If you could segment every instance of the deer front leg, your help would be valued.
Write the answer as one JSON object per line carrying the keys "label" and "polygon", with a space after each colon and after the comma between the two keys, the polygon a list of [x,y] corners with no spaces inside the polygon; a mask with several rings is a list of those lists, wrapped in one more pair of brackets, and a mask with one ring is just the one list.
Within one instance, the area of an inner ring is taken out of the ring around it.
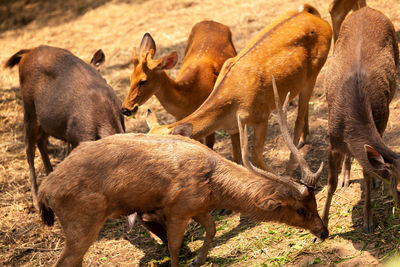
{"label": "deer front leg", "polygon": [[264,145],[267,133],[268,126],[268,122],[261,122],[263,123],[256,124],[254,127],[254,138],[252,154],[251,160],[255,165],[256,166],[265,170],[269,172],[273,172],[269,165],[264,162],[263,157]]}
{"label": "deer front leg", "polygon": [[179,215],[180,216],[167,216],[166,220],[167,228],[168,244],[168,248],[170,253],[171,261],[171,266],[174,267],[179,267],[179,261],[178,257],[186,227],[190,219],[191,218],[183,218]]}
{"label": "deer front leg", "polygon": [[336,191],[338,179],[338,169],[340,165],[343,156],[341,152],[338,151],[331,148],[329,149],[328,160],[329,169],[328,174],[328,193],[322,217],[322,219],[326,227],[328,227],[329,215],[329,211],[334,192]]}
{"label": "deer front leg", "polygon": [[239,133],[235,133],[237,134],[231,134],[232,151],[233,161],[237,163],[237,164],[241,164],[242,163],[242,159],[241,150]]}
{"label": "deer front leg", "polygon": [[215,235],[216,231],[215,224],[210,214],[206,213],[192,218],[196,221],[201,224],[204,228],[206,232],[203,245],[200,250],[198,255],[196,258],[189,266],[193,267],[196,266],[200,266],[204,264],[205,263],[208,252],[211,246],[211,243]]}
{"label": "deer front leg", "polygon": [[[311,97],[313,89],[315,85],[315,79],[311,79],[302,90],[299,95],[298,108],[298,112],[295,124],[293,139],[294,146],[299,146],[299,142],[304,145],[306,141],[309,131],[308,120],[308,109],[309,101]],[[294,170],[295,164],[295,159],[293,153],[291,153],[288,164],[287,163],[286,171],[290,176]]]}
{"label": "deer front leg", "polygon": [[365,189],[364,187],[365,192],[364,211],[364,221],[363,228],[365,233],[373,233],[375,228],[373,221],[372,215],[371,200],[371,185],[373,177],[368,173],[364,172],[364,181]]}

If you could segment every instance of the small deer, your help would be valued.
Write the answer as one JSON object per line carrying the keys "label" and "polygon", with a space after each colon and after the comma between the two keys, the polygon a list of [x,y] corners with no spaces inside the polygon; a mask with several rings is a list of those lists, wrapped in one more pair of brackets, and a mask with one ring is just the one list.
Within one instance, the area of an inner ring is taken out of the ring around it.
{"label": "small deer", "polygon": [[334,1],[330,4],[329,11],[331,16],[333,32],[334,42],[337,40],[342,23],[346,16],[350,11],[351,10],[355,11],[361,8],[366,6],[366,0],[332,0]]}
{"label": "small deer", "polygon": [[[233,158],[235,162],[240,163],[241,157],[237,118],[238,113],[243,124],[254,127],[254,143],[251,160],[255,165],[266,170],[271,170],[263,160],[264,143],[267,134],[268,120],[270,114],[275,108],[273,92],[271,84],[271,75],[274,75],[279,89],[279,94],[282,100],[289,91],[292,98],[299,94],[299,104],[293,139],[295,145],[304,143],[309,132],[308,121],[308,103],[319,72],[326,60],[329,51],[331,40],[331,27],[327,22],[321,19],[317,10],[309,5],[303,5],[299,11],[289,12],[279,17],[252,39],[244,49],[235,57],[226,61],[217,80],[212,93],[198,109],[185,118],[172,124],[153,128],[150,133],[167,134],[180,124],[190,123],[194,126],[191,137],[196,139],[206,136],[219,129],[224,129],[232,136]],[[294,157],[292,154],[287,167],[289,172],[293,169]]]}
{"label": "small deer", "polygon": [[82,141],[96,140],[109,135],[124,132],[124,121],[120,109],[120,102],[113,90],[95,69],[104,61],[104,55],[101,50],[97,51],[90,65],[75,56],[70,52],[64,49],[47,46],[40,46],[33,49],[21,50],[15,54],[7,61],[5,67],[11,68],[19,63],[19,74],[23,103],[25,140],[27,159],[29,165],[31,184],[31,191],[34,207],[38,209],[37,200],[37,183],[34,165],[35,145],[37,145],[47,174],[52,171],[47,149],[47,141],[49,136],[66,141],[74,148]]}
{"label": "small deer", "polygon": [[[66,239],[66,245],[55,266],[74,266],[82,264],[83,255],[94,241],[107,218],[136,213],[149,217],[146,227],[153,221],[159,233],[168,244],[172,266],[179,266],[178,256],[185,230],[190,219],[194,219],[204,227],[206,232],[204,242],[196,259],[190,265],[199,266],[204,264],[216,230],[214,222],[209,212],[218,208],[225,208],[243,213],[258,221],[276,221],[307,229],[319,238],[325,239],[329,233],[318,214],[316,202],[313,188],[321,173],[322,167],[314,174],[310,172],[306,162],[292,142],[288,132],[286,119],[288,96],[284,105],[284,110],[280,112],[281,120],[280,126],[286,141],[301,162],[300,166],[305,169],[302,173],[307,175],[300,181],[289,177],[271,174],[252,166],[247,157],[247,126],[239,126],[244,152],[243,160],[250,170],[224,158],[207,147],[194,140],[181,136],[169,135],[165,136],[136,134],[113,135],[97,141],[81,143],[42,183],[39,190],[40,211],[43,222],[49,226],[54,223],[54,213],[58,217]],[[190,124],[177,126],[189,132],[192,128]],[[276,97],[279,101],[277,90]]]}
{"label": "small deer", "polygon": [[349,182],[351,157],[355,157],[363,168],[365,191],[364,214],[364,231],[370,233],[374,231],[374,226],[371,208],[371,180],[375,177],[379,176],[391,182],[393,195],[398,206],[400,187],[400,155],[392,151],[384,142],[382,138],[389,116],[389,105],[394,95],[396,87],[396,70],[399,64],[399,52],[394,28],[391,21],[379,11],[365,7],[348,16],[343,23],[335,47],[332,60],[328,67],[325,83],[326,94],[329,112],[329,135],[330,145],[328,155],[329,170],[328,177],[328,194],[323,215],[323,221],[327,226],[330,204],[338,183],[338,169],[343,157],[345,157],[343,168],[346,174],[339,184],[347,186]]}
{"label": "small deer", "polygon": [[[204,101],[208,96],[212,90],[218,75],[224,62],[237,54],[232,41],[230,29],[225,25],[212,21],[203,21],[196,24],[193,28],[188,39],[188,43],[186,48],[182,66],[175,80],[169,77],[165,70],[173,68],[177,62],[178,57],[175,51],[158,59],[154,59],[156,48],[155,42],[148,32],[144,35],[140,45],[140,60],[134,47],[133,56],[133,60],[134,68],[130,78],[130,89],[125,99],[122,104],[122,110],[123,114],[129,116],[137,111],[139,106],[143,104],[153,95],[157,97],[163,107],[178,120],[187,116],[197,109]],[[206,137],[206,144],[212,149],[215,139],[214,132]]]}

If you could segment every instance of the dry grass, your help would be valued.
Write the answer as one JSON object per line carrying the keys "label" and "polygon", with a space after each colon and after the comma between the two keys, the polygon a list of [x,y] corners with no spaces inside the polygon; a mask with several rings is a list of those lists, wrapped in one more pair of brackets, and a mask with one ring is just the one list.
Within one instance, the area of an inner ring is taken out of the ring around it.
{"label": "dry grass", "polygon": [[[40,0],[18,0],[13,2],[7,1],[0,3],[0,11],[8,15],[1,17],[0,31],[1,65],[19,49],[45,44],[66,48],[87,61],[99,47],[106,53],[107,61],[101,72],[122,100],[129,86],[131,48],[138,45],[144,32],[151,32],[157,44],[159,56],[175,49],[182,60],[186,39],[192,26],[203,19],[213,19],[231,27],[235,45],[238,52],[254,34],[270,22],[278,14],[297,7],[303,2],[295,0],[280,1],[276,0],[266,1],[213,0],[197,1],[192,0],[104,1],[55,1],[51,4]],[[378,265],[398,252],[400,243],[400,225],[397,217],[392,215],[392,201],[381,189],[374,192],[374,210],[378,228],[374,234],[367,235],[362,232],[362,207],[361,188],[362,176],[359,165],[353,163],[351,187],[345,190],[338,190],[332,203],[330,226],[331,238],[320,244],[313,244],[311,235],[306,231],[278,224],[250,222],[238,214],[222,217],[216,216],[218,231],[207,261],[208,265],[262,266],[271,265],[367,265]],[[43,227],[37,214],[29,212],[30,202],[28,166],[26,162],[23,137],[22,110],[17,70],[7,70],[0,72],[0,139],[0,265],[19,266],[46,266],[54,263],[64,244],[64,239],[58,224],[51,228]],[[84,257],[84,265],[130,266],[143,265],[168,265],[168,251],[160,245],[140,226],[136,226],[133,232],[125,234],[125,220],[111,220],[106,223],[97,240]],[[327,107],[321,83],[325,74],[322,69],[310,106],[310,144],[302,150],[315,169],[322,158],[325,162],[327,143],[326,131],[327,123]],[[278,171],[283,171],[289,153],[280,137],[274,114],[270,122],[270,127],[264,157]],[[387,143],[396,151],[400,151],[400,100],[397,96],[391,106],[391,115],[385,136]],[[181,261],[190,262],[201,245],[202,228],[192,223],[187,230]],[[396,0],[370,0],[367,4],[379,9],[391,18],[396,28],[400,28],[400,3]],[[152,98],[140,112],[150,107],[164,123],[173,121],[173,117],[165,112],[156,99]],[[54,166],[65,157],[65,144],[52,138],[51,157]],[[127,120],[127,132],[147,132],[143,117],[144,113],[139,113],[137,120]],[[220,135],[215,149],[225,157],[230,157],[230,142],[227,137]],[[318,205],[321,210],[326,197],[326,170],[319,184]],[[328,20],[328,1],[311,0],[308,2],[318,8],[324,18]],[[40,181],[45,177],[42,163],[37,154],[36,165]],[[289,118],[292,124],[296,113],[295,108],[291,107]],[[180,64],[170,73],[175,76]]]}

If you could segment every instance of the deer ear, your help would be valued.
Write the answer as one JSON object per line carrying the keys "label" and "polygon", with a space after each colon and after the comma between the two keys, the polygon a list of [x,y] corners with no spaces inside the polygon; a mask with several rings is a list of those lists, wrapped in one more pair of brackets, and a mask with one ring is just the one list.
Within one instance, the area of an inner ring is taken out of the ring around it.
{"label": "deer ear", "polygon": [[365,153],[366,151],[367,158],[369,162],[372,166],[374,168],[377,170],[381,170],[385,169],[386,166],[383,158],[381,154],[372,147],[366,144],[364,146]]}
{"label": "deer ear", "polygon": [[176,51],[175,51],[170,54],[163,57],[161,62],[159,66],[157,67],[160,69],[169,69],[173,68],[176,64],[178,59],[178,56]]}
{"label": "deer ear", "polygon": [[261,209],[267,211],[273,211],[282,206],[282,203],[280,201],[272,199],[273,198],[267,198],[269,199],[265,199],[259,202],[257,206]]}
{"label": "deer ear", "polygon": [[152,59],[156,51],[156,45],[154,40],[149,33],[145,33],[140,44],[140,49],[139,47],[140,53],[141,57],[142,56],[146,53],[144,52],[150,52],[150,56]]}
{"label": "deer ear", "polygon": [[91,60],[90,63],[92,65],[96,68],[97,68],[105,62],[105,55],[101,48],[100,49],[96,51]]}
{"label": "deer ear", "polygon": [[189,123],[184,123],[186,124],[182,124],[175,127],[171,133],[173,135],[180,135],[188,137],[190,137],[192,133],[193,129],[193,124]]}

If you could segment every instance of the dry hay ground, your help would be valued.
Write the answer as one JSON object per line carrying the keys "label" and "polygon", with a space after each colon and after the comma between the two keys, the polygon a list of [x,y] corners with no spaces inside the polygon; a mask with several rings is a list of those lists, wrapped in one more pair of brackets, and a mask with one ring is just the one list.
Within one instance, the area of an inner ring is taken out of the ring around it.
{"label": "dry hay ground", "polygon": [[[181,62],[187,37],[194,23],[206,19],[212,19],[230,26],[238,52],[254,34],[270,22],[278,14],[291,9],[295,9],[303,2],[295,0],[281,1],[276,0],[264,1],[214,0],[196,1],[192,0],[104,1],[55,1],[51,3],[39,0],[3,1],[0,5],[1,19],[0,29],[1,65],[19,49],[45,44],[66,48],[87,61],[95,50],[102,48],[106,53],[107,61],[101,72],[122,100],[129,86],[130,62],[132,47],[138,45],[144,32],[150,32],[158,45],[158,56],[177,49]],[[393,202],[381,189],[374,191],[374,211],[378,230],[373,234],[363,234],[362,229],[362,173],[358,164],[353,164],[351,187],[345,190],[338,190],[334,198],[331,210],[330,230],[331,236],[323,243],[313,244],[310,232],[279,224],[251,222],[237,214],[216,218],[218,231],[209,254],[207,265],[265,266],[270,265],[380,265],[398,253],[400,241],[398,217],[392,215]],[[64,239],[58,223],[51,229],[42,225],[37,214],[27,212],[31,202],[28,181],[29,175],[24,148],[21,97],[19,89],[17,69],[3,70],[0,74],[1,143],[0,150],[0,265],[25,266],[49,265],[55,261],[64,245]],[[125,220],[108,220],[96,241],[85,255],[84,264],[88,266],[101,265],[113,266],[168,265],[168,251],[138,224],[130,234],[125,233]],[[322,69],[310,105],[310,127],[311,133],[308,145],[302,149],[315,169],[323,159],[326,167],[327,131],[327,108],[322,83],[325,73]],[[270,128],[265,149],[265,159],[279,172],[283,172],[289,153],[279,135],[279,131],[274,113],[270,121]],[[128,132],[146,132],[144,112],[148,106],[156,112],[162,123],[173,122],[173,117],[164,111],[156,99],[152,98],[140,111],[136,120],[130,119],[126,122]],[[392,103],[390,119],[384,139],[396,151],[400,151],[400,126],[398,120],[400,112],[400,100],[397,96]],[[202,228],[193,223],[188,227],[181,255],[181,262],[190,262],[201,245]],[[370,6],[378,8],[391,18],[396,28],[400,29],[400,4],[398,0],[369,0]],[[52,138],[50,150],[53,165],[57,165],[65,156],[65,144]],[[230,140],[221,131],[215,149],[224,156],[230,157]],[[327,169],[318,185],[318,207],[321,212],[326,196]],[[324,19],[328,19],[328,1],[310,0],[312,4],[320,11]],[[45,176],[41,160],[37,153],[36,166],[41,181]],[[292,126],[296,114],[295,101],[290,110],[289,117]],[[170,72],[175,77],[180,64]]]}

